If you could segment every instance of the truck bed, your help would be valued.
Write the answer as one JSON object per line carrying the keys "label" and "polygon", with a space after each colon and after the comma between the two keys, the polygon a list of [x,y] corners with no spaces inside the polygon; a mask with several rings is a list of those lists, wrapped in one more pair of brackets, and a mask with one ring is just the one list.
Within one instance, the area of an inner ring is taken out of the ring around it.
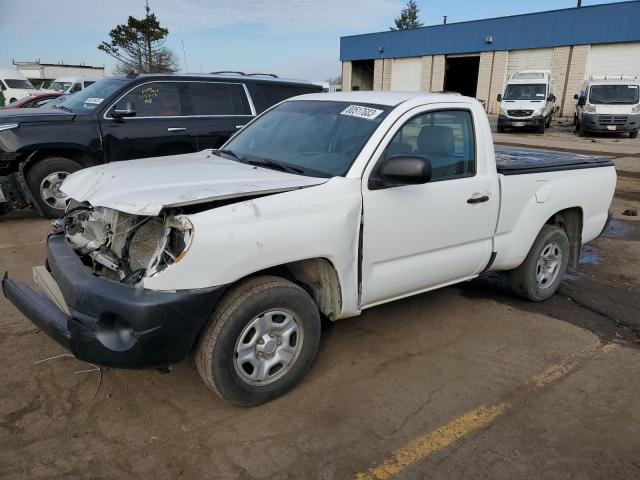
{"label": "truck bed", "polygon": [[523,174],[604,167],[608,167],[614,165],[608,157],[598,157],[569,152],[561,152],[549,150],[515,147],[505,147],[495,146],[496,158],[496,164],[498,173],[505,175],[519,175]]}

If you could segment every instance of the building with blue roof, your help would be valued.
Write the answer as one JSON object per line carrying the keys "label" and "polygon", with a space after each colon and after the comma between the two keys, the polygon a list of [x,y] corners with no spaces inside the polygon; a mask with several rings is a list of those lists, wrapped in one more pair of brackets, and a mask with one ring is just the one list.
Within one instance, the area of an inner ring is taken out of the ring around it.
{"label": "building with blue roof", "polygon": [[389,31],[342,37],[340,43],[343,90],[450,91],[455,91],[486,101],[488,113],[497,113],[498,105],[496,98],[503,90],[507,79],[515,72],[526,70],[547,70],[551,72],[561,116],[573,115],[574,98],[585,78],[592,76],[640,76],[640,0],[614,3],[423,27],[411,30]]}

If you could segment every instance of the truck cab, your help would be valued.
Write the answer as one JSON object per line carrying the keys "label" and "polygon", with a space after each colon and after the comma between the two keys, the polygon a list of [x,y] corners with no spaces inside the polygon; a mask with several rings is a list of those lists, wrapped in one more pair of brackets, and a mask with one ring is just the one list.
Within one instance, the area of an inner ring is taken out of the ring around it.
{"label": "truck cab", "polygon": [[618,132],[629,133],[630,138],[636,138],[640,127],[640,77],[595,78],[591,77],[584,82],[579,93],[574,96],[577,102],[574,118],[575,131],[581,136],[591,132]]}
{"label": "truck cab", "polygon": [[533,70],[515,73],[507,81],[503,94],[499,94],[497,100],[501,103],[497,129],[500,134],[507,128],[514,128],[533,127],[540,133],[544,133],[545,129],[549,127],[556,109],[555,103],[556,99],[550,71],[537,71]]}

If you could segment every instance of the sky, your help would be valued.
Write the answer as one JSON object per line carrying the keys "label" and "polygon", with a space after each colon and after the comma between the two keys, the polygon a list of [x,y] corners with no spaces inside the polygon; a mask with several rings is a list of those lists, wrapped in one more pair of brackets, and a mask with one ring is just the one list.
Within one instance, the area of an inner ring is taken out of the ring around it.
{"label": "sky", "polygon": [[[149,0],[149,5],[163,26],[170,30],[166,45],[180,58],[181,71],[185,71],[182,42],[185,48],[188,72],[208,72],[218,70],[233,70],[275,73],[283,77],[322,81],[340,75],[339,40],[341,36],[388,30],[406,2],[401,0]],[[104,65],[110,74],[115,64],[113,59],[96,48],[99,43],[109,39],[108,33],[116,24],[125,23],[129,15],[140,18],[144,16],[144,0],[0,0],[0,68],[12,68],[12,61],[30,61],[38,59],[43,63],[56,63]],[[439,0],[417,0],[421,21],[426,25],[441,24],[443,15],[448,15],[448,23],[539,11],[575,7],[576,0]],[[616,0],[583,0],[583,6],[612,2]]]}

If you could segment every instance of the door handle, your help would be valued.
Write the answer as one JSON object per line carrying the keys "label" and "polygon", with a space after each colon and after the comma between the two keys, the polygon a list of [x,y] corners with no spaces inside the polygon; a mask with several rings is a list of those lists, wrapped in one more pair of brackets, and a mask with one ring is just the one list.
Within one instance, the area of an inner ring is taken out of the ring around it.
{"label": "door handle", "polygon": [[482,195],[484,196],[480,196],[469,198],[467,201],[467,203],[472,204],[482,203],[487,201],[489,200],[489,196],[487,195]]}
{"label": "door handle", "polygon": [[235,129],[236,127],[236,129],[240,129],[244,127],[244,125],[236,125]]}
{"label": "door handle", "polygon": [[184,131],[188,130],[184,127],[170,127],[166,129],[168,130],[166,131],[171,132],[178,132]]}

